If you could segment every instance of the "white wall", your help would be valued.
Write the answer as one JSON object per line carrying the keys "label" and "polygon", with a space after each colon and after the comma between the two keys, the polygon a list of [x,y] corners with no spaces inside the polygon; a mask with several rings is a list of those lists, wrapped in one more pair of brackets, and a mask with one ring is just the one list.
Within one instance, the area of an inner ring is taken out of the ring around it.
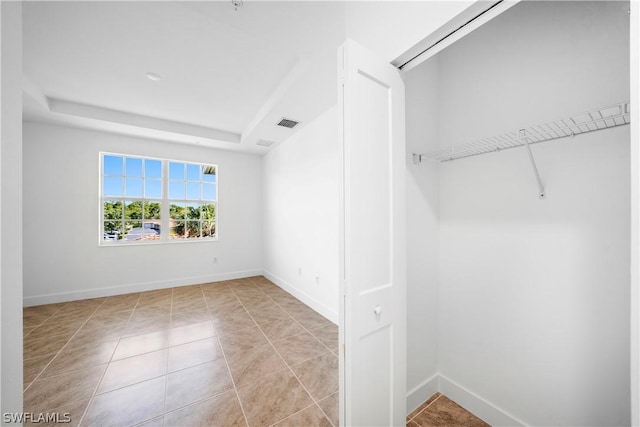
{"label": "white wall", "polygon": [[[547,200],[540,201],[525,151],[511,150],[441,165],[440,196],[439,372],[444,378],[529,425],[626,425],[630,423],[629,372],[629,127],[623,127],[532,147],[547,189]],[[439,144],[445,146],[469,141],[629,99],[628,4],[609,2],[523,2],[440,54]]]}
{"label": "white wall", "polygon": [[[26,305],[198,283],[262,274],[262,235],[261,158],[257,156],[177,144],[173,144],[97,132],[32,123],[24,123],[24,295]],[[219,165],[218,214],[219,241],[214,242],[192,242],[168,244],[100,247],[98,243],[99,173],[99,151],[139,155],[200,162],[214,162]],[[218,262],[214,264],[213,257],[218,257]]]}
{"label": "white wall", "polygon": [[338,280],[338,153],[338,126],[337,107],[332,107],[283,143],[273,148],[263,159],[263,189],[264,211],[263,223],[264,267],[265,275],[332,321],[337,324],[339,295]]}
{"label": "white wall", "polygon": [[412,411],[438,390],[433,378],[438,372],[438,262],[439,258],[438,231],[439,164],[429,162],[414,164],[411,153],[422,153],[437,149],[437,121],[439,68],[437,58],[406,75],[406,123],[407,163],[407,355],[407,381],[408,393],[407,410]]}
{"label": "white wall", "polygon": [[[22,31],[21,24],[22,7],[20,2],[0,2],[0,36],[1,40],[0,79],[1,120],[0,125],[0,181],[1,185],[0,204],[0,312],[1,316],[0,341],[0,384],[0,401],[1,413],[18,413],[22,412],[22,280],[22,141],[22,53],[21,49]],[[0,424],[5,425],[4,416]]]}

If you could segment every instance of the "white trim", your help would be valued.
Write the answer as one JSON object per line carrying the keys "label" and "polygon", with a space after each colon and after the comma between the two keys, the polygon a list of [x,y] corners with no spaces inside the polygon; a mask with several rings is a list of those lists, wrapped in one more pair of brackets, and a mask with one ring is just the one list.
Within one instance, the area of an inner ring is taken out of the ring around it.
{"label": "white trim", "polygon": [[338,247],[337,253],[338,257],[339,303],[338,330],[339,360],[339,371],[338,420],[340,426],[344,426],[346,422],[346,380],[345,369],[346,359],[345,354],[346,344],[345,335],[346,331],[345,326],[346,285],[345,256],[345,183],[344,123],[345,99],[344,80],[345,68],[344,45],[337,50],[337,83],[338,127],[338,184],[337,188],[338,202]]}
{"label": "white trim", "polygon": [[412,412],[429,399],[433,395],[440,390],[439,383],[439,374],[435,374],[427,379],[407,393],[407,415]]}
{"label": "white trim", "polygon": [[443,375],[439,375],[438,378],[440,392],[454,401],[481,419],[493,426],[526,426],[527,424],[517,419],[513,416],[502,410],[471,391],[456,383]]}
{"label": "white trim", "polygon": [[212,141],[228,143],[239,144],[241,136],[240,134],[219,129],[212,128],[137,114],[74,102],[66,100],[53,98],[47,98],[48,107],[51,112],[86,118],[129,126],[142,129],[149,129],[164,132],[193,137],[205,138]]}
{"label": "white trim", "polygon": [[634,0],[630,2],[631,15],[630,20],[630,71],[631,113],[630,133],[631,181],[630,187],[631,191],[630,197],[631,201],[631,230],[630,267],[631,271],[630,290],[630,356],[631,360],[630,367],[630,379],[631,425],[640,426],[640,133],[639,128],[640,114],[639,110],[640,104],[640,86],[638,82],[640,78],[640,68],[638,52],[640,48],[640,4],[638,0]]}
{"label": "white trim", "polygon": [[338,314],[336,311],[332,310],[314,298],[303,292],[298,289],[277,276],[265,270],[262,273],[265,277],[284,290],[301,301],[314,310],[335,324],[338,324]]}
{"label": "white trim", "polygon": [[407,393],[407,416],[437,392],[441,393],[466,409],[482,420],[493,426],[526,426],[527,424],[494,405],[471,391],[442,375],[437,373],[427,379]]}
{"label": "white trim", "polygon": [[160,281],[128,284],[105,288],[99,288],[77,291],[25,297],[23,299],[23,303],[24,307],[93,298],[117,295],[145,291],[176,287],[244,278],[258,276],[262,274],[262,270],[258,269],[249,270],[209,275],[196,276]]}

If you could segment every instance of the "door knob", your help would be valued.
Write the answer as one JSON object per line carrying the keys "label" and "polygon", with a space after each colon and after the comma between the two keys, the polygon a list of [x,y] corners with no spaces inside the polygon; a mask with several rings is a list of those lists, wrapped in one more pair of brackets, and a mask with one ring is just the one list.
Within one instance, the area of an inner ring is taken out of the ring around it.
{"label": "door knob", "polygon": [[378,316],[380,315],[382,311],[382,307],[379,305],[378,305],[374,307],[374,311],[373,309],[375,315]]}

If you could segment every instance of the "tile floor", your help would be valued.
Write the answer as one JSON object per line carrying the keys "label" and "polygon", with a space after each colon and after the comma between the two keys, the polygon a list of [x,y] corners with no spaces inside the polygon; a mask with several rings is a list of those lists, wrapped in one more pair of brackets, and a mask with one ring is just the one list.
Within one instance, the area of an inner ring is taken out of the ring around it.
{"label": "tile floor", "polygon": [[440,393],[436,393],[407,417],[407,427],[490,427],[490,425],[483,421],[448,398]]}
{"label": "tile floor", "polygon": [[336,326],[263,277],[245,279],[24,308],[24,410],[33,413],[69,413],[73,422],[68,425],[159,426],[213,425],[236,426],[338,426],[338,378],[338,330]]}

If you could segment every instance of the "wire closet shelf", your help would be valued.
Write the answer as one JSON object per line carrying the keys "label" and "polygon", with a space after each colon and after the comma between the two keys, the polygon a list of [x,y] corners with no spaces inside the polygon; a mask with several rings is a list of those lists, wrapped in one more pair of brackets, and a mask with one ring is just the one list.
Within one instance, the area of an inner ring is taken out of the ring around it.
{"label": "wire closet shelf", "polygon": [[560,119],[487,138],[480,139],[472,142],[444,149],[422,154],[413,154],[415,160],[421,162],[426,159],[445,162],[522,146],[574,136],[591,132],[630,124],[630,102],[626,101],[610,106],[600,108],[566,118]]}

